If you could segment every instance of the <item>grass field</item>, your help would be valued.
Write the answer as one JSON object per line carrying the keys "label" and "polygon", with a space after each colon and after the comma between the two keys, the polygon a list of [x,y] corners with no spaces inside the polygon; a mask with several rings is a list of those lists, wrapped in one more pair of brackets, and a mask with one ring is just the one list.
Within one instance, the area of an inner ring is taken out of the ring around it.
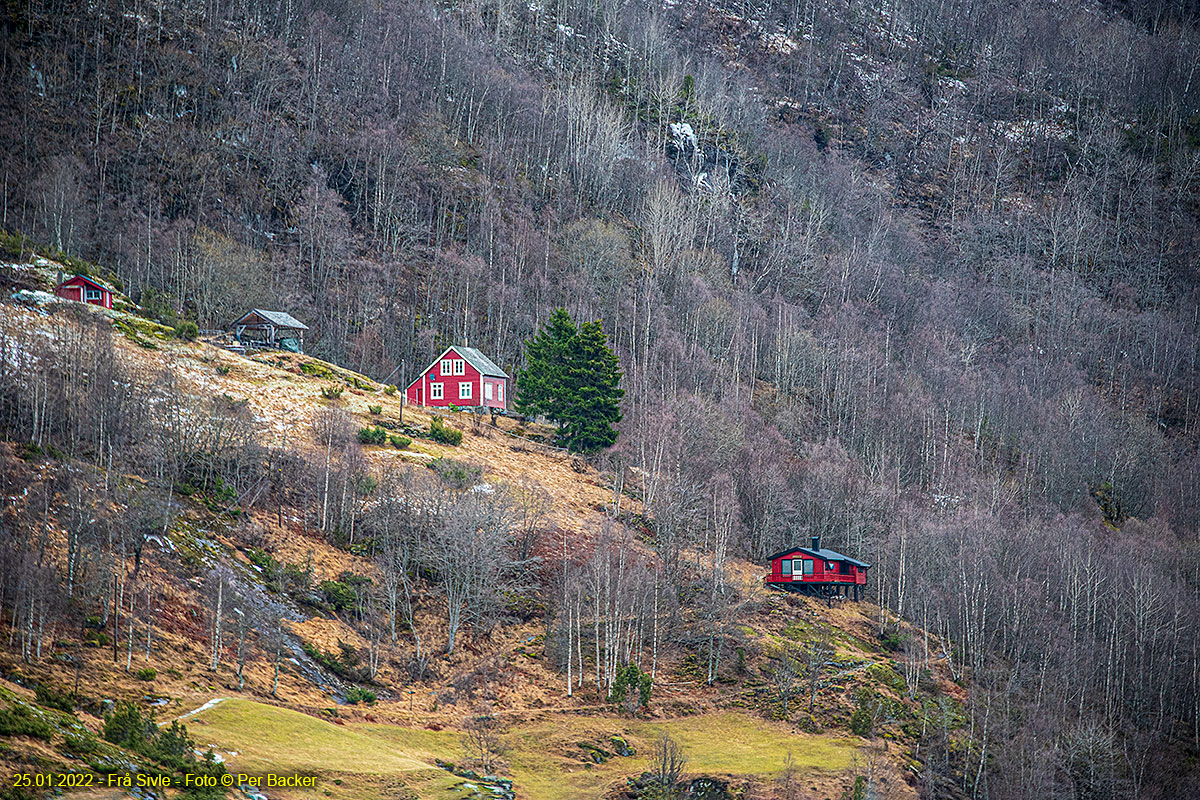
{"label": "grass field", "polygon": [[[827,776],[850,768],[856,751],[855,739],[795,734],[788,727],[736,712],[722,712],[662,721],[642,721],[618,717],[554,715],[538,721],[514,724],[506,733],[507,757],[519,796],[531,800],[584,800],[602,797],[607,789],[646,769],[652,743],[665,730],[680,744],[688,758],[687,773],[768,778],[780,772],[789,753],[802,774]],[[268,792],[273,797],[381,798],[402,796],[401,786],[418,798],[458,798],[463,792],[453,789],[461,780],[435,767],[434,758],[460,762],[465,754],[458,733],[369,723],[336,724],[291,711],[234,698],[201,713],[188,725],[200,745],[214,744],[226,757],[231,771],[318,774],[318,789],[289,794]],[[638,753],[631,757],[614,757],[601,765],[582,760],[581,741],[610,750],[612,735],[623,735]]]}

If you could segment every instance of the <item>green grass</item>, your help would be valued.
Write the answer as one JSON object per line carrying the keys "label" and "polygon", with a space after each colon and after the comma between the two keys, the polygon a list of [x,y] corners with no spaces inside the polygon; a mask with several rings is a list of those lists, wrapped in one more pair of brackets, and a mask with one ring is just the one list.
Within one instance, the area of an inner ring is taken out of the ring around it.
{"label": "green grass", "polygon": [[[652,744],[664,729],[679,742],[688,758],[688,773],[701,774],[770,777],[779,773],[789,752],[801,771],[839,772],[850,767],[857,746],[852,738],[795,734],[786,726],[732,710],[659,722],[600,716],[579,717],[564,715],[513,726],[504,733],[510,748],[507,759],[520,796],[538,800],[585,800],[604,797],[608,790],[647,769]],[[252,772],[304,772],[321,776],[318,789],[329,789],[334,797],[382,798],[388,785],[399,782],[422,797],[449,800],[460,795],[452,788],[461,780],[433,767],[434,759],[462,762],[464,754],[459,733],[379,724],[357,723],[338,725],[296,712],[236,699],[224,702],[203,713],[190,726],[197,741],[240,754],[230,759],[230,770]],[[583,762],[578,742],[586,741],[609,749],[613,734],[623,735],[638,752],[633,757],[615,757],[600,765]]]}

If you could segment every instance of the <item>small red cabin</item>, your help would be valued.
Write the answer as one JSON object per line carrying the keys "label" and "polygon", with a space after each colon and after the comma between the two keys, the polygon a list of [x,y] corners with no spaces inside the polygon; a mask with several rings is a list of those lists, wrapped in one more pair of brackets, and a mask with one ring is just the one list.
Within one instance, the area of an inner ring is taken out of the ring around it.
{"label": "small red cabin", "polygon": [[80,275],[76,275],[59,284],[54,291],[56,295],[65,299],[97,305],[111,310],[113,306],[112,291],[106,286],[90,278]]}
{"label": "small red cabin", "polygon": [[832,550],[820,548],[820,536],[812,536],[810,548],[794,547],[769,556],[771,572],[764,580],[769,587],[803,592],[826,597],[837,595],[852,596],[854,600],[860,599],[861,587],[865,586],[870,565]]}
{"label": "small red cabin", "polygon": [[507,409],[509,376],[486,356],[475,348],[454,346],[447,349],[406,388],[406,401],[414,405],[446,407],[452,405],[463,407],[482,407],[503,410]]}

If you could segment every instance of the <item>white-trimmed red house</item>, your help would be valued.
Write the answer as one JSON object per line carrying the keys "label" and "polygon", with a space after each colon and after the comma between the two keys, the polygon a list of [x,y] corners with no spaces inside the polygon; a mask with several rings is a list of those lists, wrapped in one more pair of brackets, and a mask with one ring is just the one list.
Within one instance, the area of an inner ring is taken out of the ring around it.
{"label": "white-trimmed red house", "polygon": [[55,295],[65,299],[97,305],[109,309],[113,308],[113,294],[111,289],[95,280],[82,275],[75,275],[61,283],[55,288]]}
{"label": "white-trimmed red house", "polygon": [[462,346],[453,346],[448,348],[423,371],[406,389],[406,402],[412,405],[446,407],[453,405],[464,407],[481,407],[507,410],[509,391],[509,376],[478,349]]}

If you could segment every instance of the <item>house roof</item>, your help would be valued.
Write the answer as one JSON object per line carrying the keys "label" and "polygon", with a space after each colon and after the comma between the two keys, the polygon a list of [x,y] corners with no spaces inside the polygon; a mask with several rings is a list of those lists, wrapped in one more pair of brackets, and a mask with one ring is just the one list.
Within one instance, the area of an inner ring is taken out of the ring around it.
{"label": "house roof", "polygon": [[844,561],[856,566],[870,568],[871,565],[840,553],[826,548],[815,550],[809,548],[795,547],[783,550],[767,557],[766,561],[772,561],[786,555],[797,552],[827,561]]}
{"label": "house roof", "polygon": [[112,288],[97,280],[81,274],[75,274],[60,283],[59,287],[76,280],[80,280],[94,288],[107,292],[113,292]]}
{"label": "house roof", "polygon": [[500,377],[508,379],[508,375],[478,349],[462,346],[452,346],[447,348],[436,358],[416,377],[407,385],[410,387],[417,383],[448,353],[453,350],[460,355],[477,371],[488,377]]}
{"label": "house roof", "polygon": [[481,374],[490,377],[501,377],[506,378],[510,377],[498,366],[479,350],[474,348],[458,346],[451,348],[457,352]]}
{"label": "house roof", "polygon": [[304,330],[308,330],[308,326],[296,319],[286,312],[270,311],[255,308],[245,314],[231,324],[235,326],[241,323],[252,315],[256,314],[277,327]]}

